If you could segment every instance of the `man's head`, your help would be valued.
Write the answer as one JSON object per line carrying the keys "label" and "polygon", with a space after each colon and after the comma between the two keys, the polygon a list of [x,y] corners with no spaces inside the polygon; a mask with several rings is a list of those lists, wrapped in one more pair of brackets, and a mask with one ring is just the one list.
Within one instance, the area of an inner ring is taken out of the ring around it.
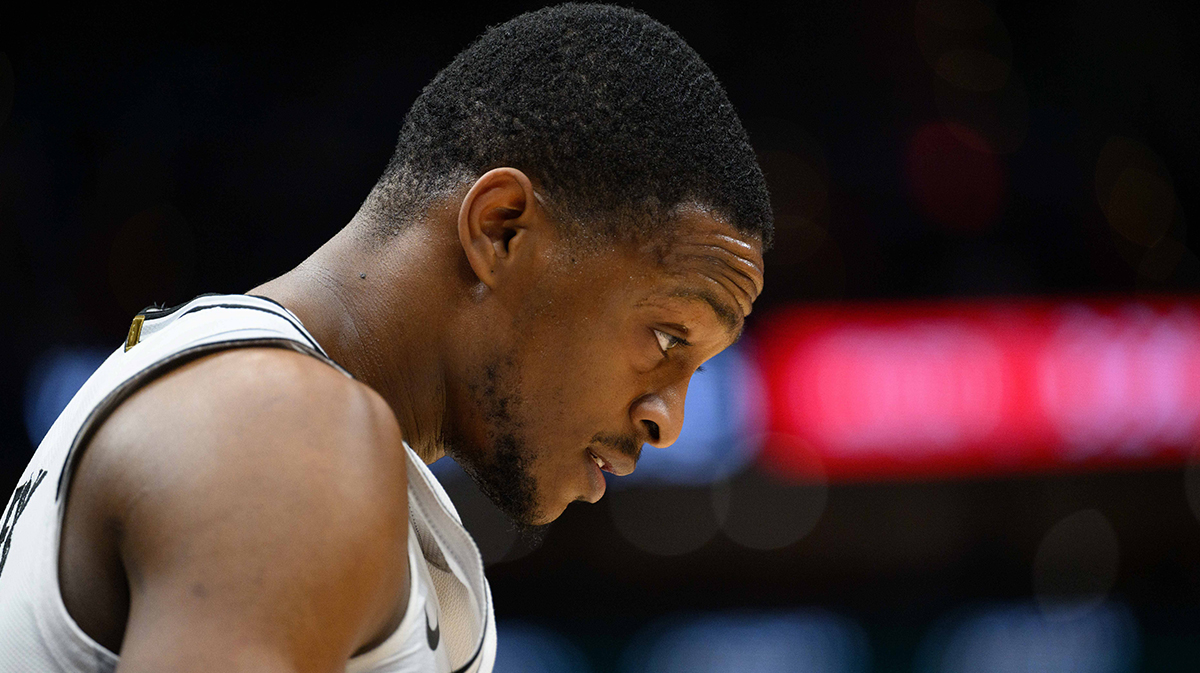
{"label": "man's head", "polygon": [[632,470],[643,443],[665,448],[680,434],[687,383],[699,365],[735,341],[762,285],[762,251],[771,238],[772,220],[765,183],[743,128],[718,81],[696,53],[672,30],[633,10],[593,5],[564,5],[526,14],[489,30],[428,85],[407,116],[394,158],[362,209],[369,235],[384,242],[439,211],[458,236],[452,252],[459,265],[446,281],[460,287],[445,346],[446,447],[501,508],[523,524],[552,521],[571,500],[597,500],[604,491],[603,470],[621,474]]}
{"label": "man's head", "polygon": [[376,213],[381,235],[393,233],[420,215],[438,199],[457,192],[494,167],[513,166],[526,173],[548,199],[561,226],[574,228],[573,235],[621,237],[653,233],[679,203],[702,203],[725,216],[738,230],[770,243],[772,220],[764,180],[743,128],[720,83],[699,56],[673,31],[638,11],[610,6],[567,4],[525,14],[488,30],[429,83],[407,113],[394,156],[365,204]]}

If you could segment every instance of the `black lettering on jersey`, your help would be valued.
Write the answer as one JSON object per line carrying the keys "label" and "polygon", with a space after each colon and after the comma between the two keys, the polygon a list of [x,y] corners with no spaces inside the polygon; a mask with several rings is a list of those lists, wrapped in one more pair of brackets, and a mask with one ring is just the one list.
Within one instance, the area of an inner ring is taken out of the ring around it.
{"label": "black lettering on jersey", "polygon": [[0,575],[2,573],[10,550],[14,528],[36,488],[41,484],[47,473],[45,470],[39,470],[36,477],[32,476],[17,488],[7,511],[4,516],[3,523],[0,527]]}

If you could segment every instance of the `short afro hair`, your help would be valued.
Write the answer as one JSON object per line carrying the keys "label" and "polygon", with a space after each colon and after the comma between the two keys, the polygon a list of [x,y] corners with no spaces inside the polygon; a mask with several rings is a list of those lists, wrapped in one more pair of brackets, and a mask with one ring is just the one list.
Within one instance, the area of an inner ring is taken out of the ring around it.
{"label": "short afro hair", "polygon": [[713,210],[740,231],[770,244],[773,222],[766,184],[745,131],[721,84],[697,53],[674,31],[637,10],[595,4],[565,4],[527,13],[490,28],[425,87],[407,114],[393,158],[365,204],[380,235],[396,234],[437,200],[455,193],[492,168],[510,166],[524,171],[547,196],[557,219],[586,235],[613,238],[643,238],[661,228],[678,206],[693,203]]}

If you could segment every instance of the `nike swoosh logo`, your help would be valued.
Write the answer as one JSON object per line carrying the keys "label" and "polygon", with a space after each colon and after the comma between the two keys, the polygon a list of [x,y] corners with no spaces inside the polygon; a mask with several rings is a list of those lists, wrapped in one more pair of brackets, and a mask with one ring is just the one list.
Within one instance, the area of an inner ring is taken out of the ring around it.
{"label": "nike swoosh logo", "polygon": [[426,635],[429,646],[432,651],[436,651],[440,640],[440,624],[431,627],[429,623],[429,615],[426,609]]}

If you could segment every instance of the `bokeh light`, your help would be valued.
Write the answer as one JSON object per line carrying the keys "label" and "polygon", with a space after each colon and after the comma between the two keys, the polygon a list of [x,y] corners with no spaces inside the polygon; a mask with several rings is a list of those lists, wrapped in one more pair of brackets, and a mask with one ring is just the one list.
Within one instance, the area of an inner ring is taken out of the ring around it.
{"label": "bokeh light", "polygon": [[796,125],[777,119],[754,119],[747,122],[770,193],[775,223],[773,249],[766,254],[772,277],[771,284],[779,283],[807,298],[821,299],[840,298],[845,294],[847,269],[842,250],[831,229],[833,220],[830,169],[821,143]]}
{"label": "bokeh light", "polygon": [[520,621],[506,620],[497,623],[497,651],[493,673],[590,673],[591,669],[582,651],[571,641],[555,630]]}
{"label": "bokeh light", "polygon": [[1029,102],[1022,79],[1013,70],[1012,44],[1007,29],[991,6],[981,0],[922,0],[916,4],[916,40],[922,55],[938,77],[935,83],[935,100],[937,108],[948,129],[966,145],[978,151],[1008,153],[1016,151],[1024,141],[1029,127]]}
{"label": "bokeh light", "polygon": [[1097,159],[1095,182],[1096,196],[1109,223],[1116,232],[1138,245],[1149,248],[1157,243],[1168,233],[1179,214],[1172,180],[1162,160],[1142,142],[1115,135],[1106,142]]}
{"label": "bokeh light", "polygon": [[979,92],[997,90],[1005,84],[1011,71],[1012,49],[1008,34],[991,6],[981,0],[918,0],[915,9],[915,23],[917,44],[925,60],[944,81],[965,90]]}
{"label": "bokeh light", "polygon": [[971,45],[986,48],[1005,60],[1011,60],[1011,42],[992,5],[982,0],[918,0],[915,6],[918,37],[918,45],[927,62],[932,63],[950,47]]}
{"label": "bokeh light", "polygon": [[1094,609],[1105,601],[1115,581],[1119,565],[1119,546],[1116,534],[1107,518],[1098,510],[1088,509],[1066,516],[1047,531],[1038,548],[1033,565],[1033,588],[1038,605],[1048,619],[1069,619]]}
{"label": "bokeh light", "polygon": [[637,637],[623,659],[622,673],[827,673],[864,673],[869,670],[871,656],[865,634],[856,622],[828,611],[814,609],[783,612],[735,612],[681,616],[665,619]]}
{"label": "bokeh light", "polygon": [[769,323],[770,338],[759,341],[758,358],[767,384],[771,434],[762,451],[764,466],[808,479],[812,453],[831,480],[911,474],[997,473],[1114,464],[1180,464],[1185,451],[1200,437],[1200,303],[1168,297],[1146,297],[1138,301],[996,302],[817,307],[782,312]]}
{"label": "bokeh light", "polygon": [[662,484],[615,489],[604,497],[613,525],[623,538],[640,550],[654,555],[673,556],[695,551],[707,543],[717,534],[720,524],[713,506],[713,487],[706,485],[691,486]]}
{"label": "bokeh light", "polygon": [[1138,626],[1129,610],[1120,604],[1107,603],[1071,619],[1048,619],[1037,607],[1027,604],[996,604],[961,610],[945,617],[935,626],[922,644],[915,669],[920,673],[1129,673],[1137,670],[1140,651]]}
{"label": "bokeh light", "polygon": [[1185,283],[1193,283],[1200,279],[1200,258],[1183,242],[1174,236],[1168,234],[1148,249],[1137,264],[1137,269],[1139,276],[1138,290],[1161,289],[1164,284],[1174,280]]}
{"label": "bokeh light", "polygon": [[703,370],[695,373],[689,384],[685,401],[684,423],[678,440],[666,449],[644,445],[634,474],[609,480],[609,486],[618,489],[651,482],[687,485],[703,485],[721,480],[738,471],[753,458],[758,449],[757,440],[762,434],[765,420],[764,399],[761,375],[740,344],[725,350],[704,364]]}
{"label": "bokeh light", "polygon": [[1200,356],[1200,321],[1193,310],[1182,306],[1163,315],[1144,306],[1130,305],[1116,315],[1104,315],[1080,306],[1065,309],[1055,332],[1042,356],[1038,384],[1048,412],[1076,461],[1111,448],[1131,456],[1142,452],[1148,447],[1163,444],[1186,446],[1200,428],[1200,404],[1195,397],[1194,369]]}
{"label": "bokeh light", "polygon": [[[776,472],[753,467],[714,488],[714,504],[723,532],[727,537],[745,547],[762,550],[778,549],[795,543],[814,529],[824,512],[828,501],[828,486],[818,465],[805,470],[807,476],[804,480],[785,479]],[[794,449],[788,455],[797,455]]]}
{"label": "bokeh light", "polygon": [[25,385],[24,416],[26,430],[31,444],[37,446],[58,416],[86,381],[111,353],[108,349],[60,346],[49,349],[37,357],[32,366]]}
{"label": "bokeh light", "polygon": [[935,88],[935,101],[939,114],[947,124],[949,131],[968,147],[983,152],[1006,154],[1017,152],[1026,140],[1030,126],[1028,96],[1023,80],[1018,73],[1013,72],[1006,77],[1002,86],[995,90],[967,90],[952,86],[941,79]]}
{"label": "bokeh light", "polygon": [[[991,226],[1000,215],[1006,191],[1006,177],[997,155],[979,148],[988,146],[987,141],[969,129],[955,122],[927,124],[916,131],[909,142],[906,163],[906,172],[913,195],[922,213],[936,223],[955,231],[978,231]],[[963,137],[974,138],[975,142],[964,142]]]}
{"label": "bokeh light", "polygon": [[971,49],[952,49],[941,54],[934,63],[934,69],[941,78],[949,83],[973,92],[985,92],[999,90],[1008,81],[1011,71],[1011,64],[987,52]]}
{"label": "bokeh light", "polygon": [[759,162],[771,191],[773,214],[775,218],[775,234],[774,245],[783,247],[788,250],[794,263],[799,263],[810,259],[822,249],[828,241],[830,220],[829,183],[823,157],[816,142],[796,130],[775,130],[775,134],[787,137],[776,142],[786,143],[787,149],[769,149],[759,152]]}

